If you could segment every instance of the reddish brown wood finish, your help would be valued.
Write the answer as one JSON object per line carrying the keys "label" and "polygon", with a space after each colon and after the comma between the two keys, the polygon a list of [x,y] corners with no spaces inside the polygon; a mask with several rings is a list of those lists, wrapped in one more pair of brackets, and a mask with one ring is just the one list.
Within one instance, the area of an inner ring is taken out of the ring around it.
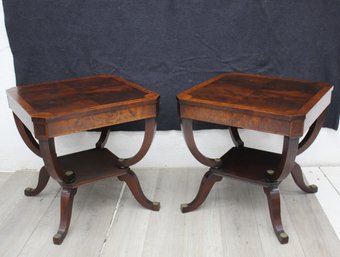
{"label": "reddish brown wood finish", "polygon": [[326,110],[324,110],[322,114],[319,117],[312,125],[309,129],[307,133],[303,139],[299,144],[298,153],[299,154],[303,153],[314,141],[319,133],[325,120],[326,116]]}
{"label": "reddish brown wood finish", "polygon": [[106,127],[102,128],[100,137],[97,143],[96,144],[96,148],[104,148],[106,144],[110,134],[110,130],[111,126]]}
{"label": "reddish brown wood finish", "polygon": [[24,194],[27,196],[34,196],[40,193],[46,186],[49,180],[50,176],[45,167],[42,167],[39,173],[38,183],[36,187],[34,189],[29,187],[25,189]]}
{"label": "reddish brown wood finish", "polygon": [[228,129],[233,142],[235,146],[239,147],[240,146],[244,146],[244,143],[241,138],[238,132],[238,129],[234,127],[229,127],[229,129]]}
{"label": "reddish brown wood finish", "polygon": [[198,120],[236,127],[258,130],[282,135],[293,136],[302,136],[303,134],[330,103],[332,87],[327,83],[295,80],[281,79],[265,76],[231,73],[226,73],[200,84],[177,95],[177,98],[180,104],[180,112],[181,118]]}
{"label": "reddish brown wood finish", "polygon": [[53,238],[53,242],[58,245],[62,243],[68,231],[70,223],[72,213],[73,201],[75,195],[77,191],[77,188],[63,188],[61,192],[61,196],[60,215],[60,223],[58,231],[54,236]]}
{"label": "reddish brown wood finish", "polygon": [[276,187],[264,187],[264,191],[267,197],[267,198],[269,209],[272,225],[275,233],[279,241],[283,244],[288,243],[289,238],[287,234],[284,232],[282,223],[281,219],[280,202],[280,196],[279,189]]}
{"label": "reddish brown wood finish", "polygon": [[101,75],[93,77],[83,78],[29,85],[25,85],[7,90],[7,94],[10,107],[16,115],[32,133],[38,139],[58,136],[78,132],[85,130],[100,128],[126,122],[155,117],[159,95],[133,83],[111,75]]}
{"label": "reddish brown wood finish", "polygon": [[129,169],[125,174],[118,177],[119,180],[124,181],[125,181],[128,186],[138,202],[144,207],[151,210],[158,211],[159,211],[160,207],[160,203],[158,202],[153,202],[147,199],[144,194],[142,190],[139,182],[137,177],[133,171]]}
{"label": "reddish brown wood finish", "polygon": [[315,185],[307,185],[304,180],[302,171],[300,166],[296,163],[295,164],[294,168],[291,173],[293,178],[295,182],[301,190],[302,190],[307,193],[315,193],[318,191],[318,187]]}
{"label": "reddish brown wood finish", "polygon": [[192,211],[196,209],[204,202],[208,195],[211,189],[215,183],[222,180],[222,177],[214,174],[213,170],[210,170],[203,176],[199,190],[196,196],[193,201],[187,204],[182,204],[181,207],[181,211],[184,213]]}
{"label": "reddish brown wood finish", "polygon": [[40,149],[39,145],[34,138],[31,133],[24,124],[20,121],[18,117],[13,113],[14,119],[18,130],[21,136],[21,137],[29,149],[38,156],[41,157]]}
{"label": "reddish brown wood finish", "polygon": [[145,122],[145,132],[143,141],[140,150],[132,157],[118,160],[118,166],[123,168],[124,167],[128,167],[133,165],[140,161],[146,154],[150,147],[154,137],[154,135],[156,131],[156,121],[153,117],[152,119],[146,119]]}
{"label": "reddish brown wood finish", "polygon": [[205,156],[199,151],[197,147],[195,142],[193,133],[192,120],[186,119],[182,119],[182,128],[184,136],[186,143],[189,148],[189,149],[195,158],[204,165],[211,167],[217,167],[221,166],[222,163],[220,159],[212,159]]}
{"label": "reddish brown wood finish", "polygon": [[[189,149],[195,158],[210,169],[203,178],[197,195],[191,203],[181,205],[182,212],[188,212],[197,208],[203,203],[215,182],[220,180],[222,175],[254,183],[262,186],[267,196],[272,224],[279,241],[283,243],[288,243],[288,236],[283,230],[280,212],[280,197],[278,186],[291,172],[296,184],[304,191],[308,193],[315,193],[318,188],[314,185],[309,186],[305,184],[300,166],[295,161],[296,156],[306,150],[314,141],[322,126],[325,117],[326,109],[330,102],[332,87],[326,83],[283,79],[265,76],[228,73],[216,77],[181,93],[177,97],[183,132]],[[212,159],[205,156],[199,151],[195,143],[192,126],[192,120],[196,120],[221,124],[229,126],[230,135],[236,147],[231,149],[219,159]],[[250,129],[284,135],[282,154],[273,153],[246,147],[239,134],[237,128]],[[299,144],[299,138],[308,130],[303,140]]]}
{"label": "reddish brown wood finish", "polygon": [[[160,203],[148,201],[141,188],[137,177],[129,167],[142,159],[149,149],[156,129],[156,119],[158,112],[159,95],[133,83],[112,75],[102,75],[93,77],[73,79],[53,82],[22,86],[7,90],[9,105],[13,111],[16,124],[20,134],[26,144],[34,153],[43,158],[44,166],[40,171],[38,183],[35,189],[29,188],[25,189],[25,195],[34,196],[41,192],[47,184],[50,176],[62,186],[60,217],[60,223],[58,233],[53,237],[54,244],[61,244],[67,233],[71,221],[73,199],[78,187],[82,185],[95,182],[99,180],[114,176],[127,183],[137,201],[143,206],[151,210],[159,211]],[[145,136],[141,148],[134,157],[124,159],[120,159],[104,147],[108,139],[111,126],[119,123],[130,122],[136,120],[145,120]],[[101,129],[101,134],[95,148],[62,156],[57,156],[54,141],[54,137],[82,131],[90,129]],[[34,139],[33,135],[38,139],[39,143]]]}

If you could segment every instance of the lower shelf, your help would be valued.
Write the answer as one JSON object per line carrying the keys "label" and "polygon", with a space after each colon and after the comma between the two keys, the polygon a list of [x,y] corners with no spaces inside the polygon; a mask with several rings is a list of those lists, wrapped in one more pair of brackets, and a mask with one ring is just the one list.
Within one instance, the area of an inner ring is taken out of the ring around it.
{"label": "lower shelf", "polygon": [[264,185],[269,185],[273,184],[268,178],[267,170],[271,170],[275,171],[278,167],[281,159],[281,155],[276,153],[269,152],[245,147],[232,147],[225,155],[221,157],[223,164],[219,169],[214,169],[214,173],[219,175],[232,177],[238,179],[243,180],[254,183]]}
{"label": "lower shelf", "polygon": [[70,184],[71,187],[77,187],[81,185],[93,182],[97,180],[103,179],[114,176],[119,176],[125,174],[129,168],[118,168],[117,163],[118,157],[116,156],[106,148],[100,149],[95,148],[95,149],[88,150],[58,157],[59,162],[63,171],[73,171],[75,174],[75,181]]}

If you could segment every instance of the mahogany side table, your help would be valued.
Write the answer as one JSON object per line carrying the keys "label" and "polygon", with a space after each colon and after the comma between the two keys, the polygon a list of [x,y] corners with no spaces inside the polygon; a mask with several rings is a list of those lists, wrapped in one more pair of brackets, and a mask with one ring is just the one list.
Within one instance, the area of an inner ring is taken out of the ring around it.
{"label": "mahogany side table", "polygon": [[[198,193],[192,202],[180,205],[183,213],[192,211],[199,207],[204,201],[215,183],[225,177],[229,177],[257,184],[262,186],[267,197],[272,225],[278,239],[282,243],[288,243],[288,236],[284,231],[282,224],[280,210],[280,197],[278,185],[291,173],[295,182],[299,188],[308,193],[317,193],[317,186],[305,184],[300,166],[295,162],[295,158],[309,147],[315,139],[321,128],[325,118],[326,109],[330,102],[332,86],[327,83],[296,80],[282,79],[266,76],[252,75],[233,73],[225,73],[202,83],[177,95],[179,110],[184,136],[189,149],[194,157],[200,162],[210,168],[203,178]],[[235,146],[220,158],[212,159],[205,156],[199,151],[195,143],[192,124],[193,120],[215,123],[229,126],[229,131]],[[248,129],[277,134],[284,136],[284,140],[282,154],[274,153],[245,147],[238,132],[238,128]],[[298,141],[304,135],[303,139]]]}
{"label": "mahogany side table", "polygon": [[[72,211],[73,199],[79,186],[110,177],[115,176],[121,181],[125,181],[138,202],[147,209],[158,211],[160,207],[159,203],[148,200],[143,193],[136,175],[129,167],[138,162],[145,156],[151,144],[156,128],[156,119],[158,111],[159,95],[133,83],[112,75],[100,75],[92,77],[81,78],[45,83],[26,85],[12,88],[7,91],[9,105],[13,112],[17,128],[23,140],[31,151],[43,159],[45,165],[40,170],[38,183],[36,188],[28,188],[24,191],[26,196],[33,196],[39,194],[46,186],[50,177],[56,180],[62,187],[61,195],[60,220],[59,230],[53,238],[54,244],[61,244],[67,233],[70,223]],[[134,157],[123,159],[118,157],[104,147],[108,139],[111,125],[134,121],[136,120],[145,120],[145,134],[141,148]],[[101,129],[101,134],[95,148],[62,156],[57,156],[55,148],[54,137],[92,129]]]}

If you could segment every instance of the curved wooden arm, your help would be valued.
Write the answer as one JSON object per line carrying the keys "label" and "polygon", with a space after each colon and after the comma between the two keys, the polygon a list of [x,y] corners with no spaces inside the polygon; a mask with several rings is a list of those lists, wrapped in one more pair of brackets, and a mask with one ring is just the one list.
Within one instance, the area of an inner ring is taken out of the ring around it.
{"label": "curved wooden arm", "polygon": [[39,145],[34,138],[32,134],[28,129],[14,113],[13,114],[16,126],[18,130],[20,135],[24,142],[31,151],[38,156],[41,157],[40,149]]}
{"label": "curved wooden arm", "polygon": [[58,162],[56,153],[54,139],[52,138],[48,138],[50,139],[43,139],[39,140],[40,147],[42,156],[46,169],[52,178],[53,177],[57,182],[62,183],[69,183],[74,181],[74,176],[75,176],[74,172],[70,171],[69,171],[65,173],[60,166]]}
{"label": "curved wooden arm", "polygon": [[298,149],[298,155],[302,153],[307,149],[309,148],[312,143],[313,143],[320,131],[325,120],[326,116],[327,109],[323,111],[323,112],[313,124],[312,124],[307,133],[303,139],[299,144]]}
{"label": "curved wooden arm", "polygon": [[99,139],[97,143],[96,144],[96,148],[104,148],[106,144],[110,134],[110,130],[111,126],[107,127],[102,128],[101,134]]}
{"label": "curved wooden arm", "polygon": [[182,129],[186,143],[190,151],[195,158],[201,163],[209,167],[216,168],[220,167],[222,165],[222,161],[219,159],[212,159],[205,156],[199,151],[197,147],[195,142],[193,133],[192,120],[188,119],[182,119],[181,124],[182,125]]}
{"label": "curved wooden arm", "polygon": [[240,137],[239,133],[238,132],[238,128],[234,127],[229,126],[231,127],[229,127],[229,132],[233,142],[236,147],[243,147],[244,145],[244,143]]}
{"label": "curved wooden arm", "polygon": [[132,157],[128,158],[122,158],[118,159],[118,166],[121,167],[128,167],[135,164],[141,160],[146,154],[150,147],[153,140],[156,129],[156,124],[157,126],[156,119],[154,118],[150,118],[145,120],[145,130],[143,142],[141,147],[137,154]]}
{"label": "curved wooden arm", "polygon": [[295,165],[295,159],[297,155],[298,151],[298,146],[299,138],[296,137],[292,138],[285,136],[284,138],[283,149],[280,163],[277,169],[270,179],[272,180],[279,181],[279,182],[285,179],[290,173],[293,169]]}

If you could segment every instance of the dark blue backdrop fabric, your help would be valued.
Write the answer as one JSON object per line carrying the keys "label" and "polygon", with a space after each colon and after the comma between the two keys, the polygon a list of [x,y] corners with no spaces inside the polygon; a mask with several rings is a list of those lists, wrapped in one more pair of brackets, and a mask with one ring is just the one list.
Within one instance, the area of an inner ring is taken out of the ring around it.
{"label": "dark blue backdrop fabric", "polygon": [[140,84],[161,94],[159,129],[179,129],[179,123],[175,95],[181,91],[222,72],[234,71],[331,82],[335,87],[325,126],[333,128],[338,128],[340,105],[340,0],[301,0],[297,1],[261,0],[163,0],[156,1],[124,0],[3,0],[6,26],[14,59],[17,83],[22,84],[98,74],[115,74]]}

